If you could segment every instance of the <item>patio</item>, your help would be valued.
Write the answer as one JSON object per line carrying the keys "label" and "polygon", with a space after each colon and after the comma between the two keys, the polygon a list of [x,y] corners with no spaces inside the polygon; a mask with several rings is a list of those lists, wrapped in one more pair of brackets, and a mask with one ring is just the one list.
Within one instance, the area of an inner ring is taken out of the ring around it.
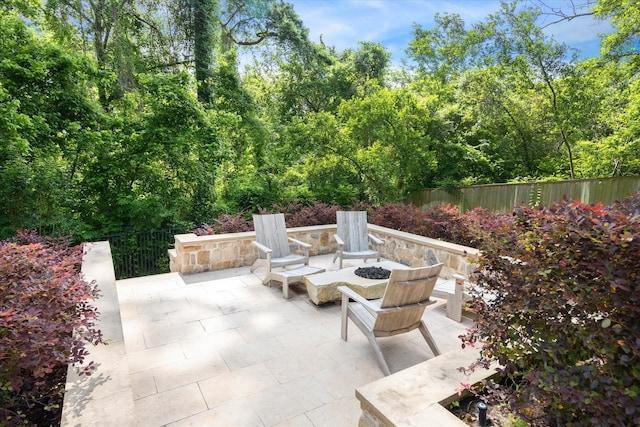
{"label": "patio", "polygon": [[[189,275],[174,273],[116,281],[117,297],[119,305],[129,387],[125,387],[133,401],[132,417],[138,426],[357,426],[361,414],[360,403],[355,396],[355,389],[384,377],[363,334],[351,324],[347,343],[340,338],[340,305],[331,303],[316,307],[310,300],[303,285],[290,286],[290,300],[283,299],[280,286],[269,287],[261,284],[264,271],[249,272],[249,266]],[[411,333],[381,340],[392,371],[397,372],[433,357],[417,329]],[[461,347],[458,337],[471,323],[467,318],[460,324],[445,317],[444,303],[437,308],[426,311],[425,318],[442,353]],[[96,425],[103,425],[126,406],[119,404],[126,396],[113,393],[105,402],[111,402],[111,408],[101,406],[100,413],[92,415],[75,410],[80,417],[66,417],[67,425],[89,425],[81,419],[91,420]],[[311,265],[333,270],[337,268],[331,254],[311,257]],[[360,260],[349,260],[344,267],[364,264]],[[74,414],[74,408],[67,411],[65,399],[65,415]]]}

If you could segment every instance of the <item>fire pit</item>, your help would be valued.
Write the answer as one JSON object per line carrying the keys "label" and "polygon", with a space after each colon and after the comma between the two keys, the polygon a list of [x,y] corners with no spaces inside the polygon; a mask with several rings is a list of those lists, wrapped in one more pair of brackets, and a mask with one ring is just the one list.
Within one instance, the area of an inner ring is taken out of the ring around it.
{"label": "fire pit", "polygon": [[369,279],[388,279],[390,276],[390,270],[385,269],[381,267],[359,267],[354,272],[357,276]]}
{"label": "fire pit", "polygon": [[[338,270],[304,276],[304,279],[310,299],[317,305],[335,301],[340,301],[342,295],[337,289],[338,286],[348,286],[365,298],[370,299],[374,299],[381,298],[385,291],[390,272],[396,269],[408,269],[409,267],[405,265],[391,261],[383,261],[379,263],[373,263],[369,266],[365,267],[349,267]],[[362,270],[366,271],[371,270],[373,266],[378,271],[383,270],[387,271],[387,275],[381,279],[366,277],[356,274],[356,270]]]}

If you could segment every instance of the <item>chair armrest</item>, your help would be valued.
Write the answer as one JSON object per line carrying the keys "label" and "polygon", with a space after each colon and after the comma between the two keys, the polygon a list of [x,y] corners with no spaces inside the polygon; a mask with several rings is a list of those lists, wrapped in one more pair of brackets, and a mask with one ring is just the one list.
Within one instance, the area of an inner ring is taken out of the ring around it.
{"label": "chair armrest", "polygon": [[432,298],[418,303],[410,304],[398,307],[392,307],[380,308],[381,299],[372,300],[368,300],[356,292],[346,286],[338,286],[338,291],[342,292],[342,303],[346,304],[350,298],[359,303],[374,316],[381,313],[396,312],[418,307],[422,307],[431,305],[437,303],[438,301]]}
{"label": "chair armrest", "polygon": [[338,286],[337,290],[342,293],[342,304],[347,304],[350,298],[359,303],[368,311],[374,315],[380,311],[379,305],[379,300],[376,300],[378,303],[377,305],[373,302],[363,297],[359,294],[346,286]]}
{"label": "chair armrest", "polygon": [[288,240],[304,248],[309,248],[313,245],[294,239],[295,238],[288,237]]}
{"label": "chair armrest", "polygon": [[260,243],[256,241],[253,241],[250,243],[261,251],[267,254],[271,253],[272,251],[273,250]]}
{"label": "chair armrest", "polygon": [[339,286],[338,285],[337,290],[355,301],[364,304],[369,304],[369,300],[368,300],[347,286]]}
{"label": "chair armrest", "polygon": [[369,239],[375,244],[378,245],[380,245],[384,243],[384,240],[372,235],[373,234],[368,234]]}
{"label": "chair armrest", "polygon": [[297,247],[303,249],[304,256],[307,258],[307,262],[304,265],[308,265],[309,252],[309,248],[313,247],[312,246],[312,245],[295,239],[288,236],[288,240],[293,243],[299,246]]}
{"label": "chair armrest", "polygon": [[337,234],[334,234],[334,237],[339,247],[343,247],[345,243],[344,242],[342,238]]}

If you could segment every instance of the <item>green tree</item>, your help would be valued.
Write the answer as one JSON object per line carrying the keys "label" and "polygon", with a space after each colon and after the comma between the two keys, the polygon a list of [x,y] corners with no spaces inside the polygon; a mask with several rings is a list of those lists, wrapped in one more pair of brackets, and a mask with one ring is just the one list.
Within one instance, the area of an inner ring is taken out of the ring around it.
{"label": "green tree", "polygon": [[436,122],[427,104],[408,90],[380,89],[363,97],[355,97],[341,104],[336,115],[327,112],[308,114],[303,121],[296,121],[289,131],[289,143],[305,153],[304,161],[295,167],[307,180],[311,190],[327,194],[326,181],[331,182],[333,187],[340,190],[341,198],[357,196],[359,200],[377,203],[387,200],[398,200],[409,191],[432,183],[438,174],[437,157],[432,133]]}
{"label": "green tree", "polygon": [[547,134],[552,138],[549,147],[565,147],[570,178],[575,178],[572,149],[576,141],[570,124],[575,121],[571,114],[575,105],[570,97],[571,92],[562,92],[560,87],[562,78],[569,78],[575,69],[571,64],[575,57],[569,55],[567,46],[548,39],[536,24],[539,13],[532,9],[516,10],[516,2],[508,3],[503,2],[501,11],[489,18],[488,22],[480,25],[493,29],[494,33],[484,48],[486,54],[493,55],[499,63],[503,64],[510,73],[514,73],[521,90],[534,90],[543,95],[540,99],[542,116],[535,119],[545,122]]}
{"label": "green tree", "polygon": [[59,40],[69,45],[82,50],[86,54],[93,53],[103,77],[98,82],[100,104],[106,108],[112,99],[121,95],[122,91],[132,86],[132,71],[131,62],[137,53],[127,32],[133,29],[134,17],[138,16],[136,12],[133,0],[102,0],[98,1],[78,0],[46,0],[45,7],[50,27],[54,32]]}
{"label": "green tree", "polygon": [[0,170],[3,235],[11,234],[17,228],[39,228],[48,232],[71,231],[74,227],[74,184],[79,178],[80,165],[100,131],[102,119],[99,108],[91,98],[92,86],[90,81],[95,75],[95,67],[86,57],[52,44],[46,34],[38,34],[30,29],[20,17],[11,12],[0,12],[0,81],[0,101],[3,107],[0,112],[0,157],[3,166]]}
{"label": "green tree", "polygon": [[[579,141],[576,166],[583,176],[598,177],[636,175],[640,173],[640,123],[638,119],[640,112],[640,80],[632,77],[634,65],[628,62],[620,63],[592,59],[583,64],[588,82],[588,91],[585,95],[593,104],[596,99],[597,110],[592,113],[596,116],[591,128],[592,132]],[[583,109],[591,103],[585,102]]]}
{"label": "green tree", "polygon": [[389,70],[391,54],[380,44],[369,42],[359,42],[359,48],[353,53],[353,61],[356,80],[361,85],[371,80],[375,82],[379,87],[384,87],[386,83],[385,79]]}
{"label": "green tree", "polygon": [[211,82],[211,63],[213,59],[213,53],[215,45],[215,26],[213,21],[220,14],[217,10],[218,2],[215,0],[191,0],[191,4],[193,8],[193,24],[194,54],[195,77],[197,82],[197,89],[198,99],[204,103],[209,103],[212,97]]}
{"label": "green tree", "polygon": [[424,29],[420,24],[415,24],[413,30],[413,37],[407,49],[407,54],[417,65],[417,69],[422,76],[429,75],[435,76],[442,83],[446,83],[453,77],[473,65],[471,61],[475,56],[476,45],[472,39],[473,33],[466,30],[464,21],[460,15],[447,13],[441,14],[437,13],[434,17],[435,24],[434,28]]}
{"label": "green tree", "polygon": [[95,157],[86,164],[81,185],[84,201],[83,218],[95,230],[109,231],[130,230],[148,230],[207,220],[215,200],[213,190],[217,168],[226,149],[221,134],[226,126],[224,114],[205,110],[191,89],[192,83],[186,72],[174,75],[158,74],[141,76],[142,105],[136,102],[120,105],[111,116],[109,137],[95,147]]}
{"label": "green tree", "polygon": [[273,0],[183,0],[184,10],[179,11],[180,16],[186,16],[186,39],[193,39],[193,56],[198,94],[198,99],[206,104],[213,98],[212,87],[214,60],[218,51],[221,55],[237,46],[248,47],[264,45],[274,39],[276,44],[295,49],[305,49],[308,44],[307,33],[291,5]]}
{"label": "green tree", "polygon": [[292,165],[285,176],[287,186],[293,190],[296,198],[315,200],[347,206],[355,200],[366,200],[368,186],[375,177],[366,170],[356,154],[357,150],[353,142],[345,137],[339,117],[329,112],[309,113],[305,116],[294,118],[286,129],[285,140],[296,156],[290,160]]}
{"label": "green tree", "polygon": [[627,60],[632,63],[636,73],[640,68],[640,4],[634,0],[599,0],[594,9],[597,16],[603,19],[609,19],[614,27],[614,31],[603,38],[602,49],[603,54],[609,58],[621,60]]}
{"label": "green tree", "polygon": [[0,5],[0,11],[4,13],[15,12],[24,17],[28,18],[32,20],[38,20],[40,17],[41,7],[41,3],[36,0],[4,0]]}

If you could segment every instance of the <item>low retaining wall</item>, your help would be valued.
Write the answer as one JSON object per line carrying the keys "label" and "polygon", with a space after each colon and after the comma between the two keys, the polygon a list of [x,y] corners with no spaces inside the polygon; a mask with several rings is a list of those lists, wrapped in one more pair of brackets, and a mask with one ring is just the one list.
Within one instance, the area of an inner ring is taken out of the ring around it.
{"label": "low retaining wall", "polygon": [[[183,234],[175,236],[175,249],[169,249],[170,271],[185,274],[190,274],[234,268],[252,265],[258,257],[258,250],[250,244],[255,238],[255,232],[242,232],[216,235],[198,236],[194,234]],[[309,252],[313,256],[331,253],[337,251],[337,245],[333,236],[336,232],[336,225],[300,227],[288,229],[288,236],[312,245]]]}
{"label": "low retaining wall", "polygon": [[130,384],[129,369],[126,355],[115,276],[109,242],[85,243],[82,267],[82,272],[87,282],[96,281],[100,295],[93,303],[100,314],[95,326],[101,330],[106,345],[100,344],[94,347],[87,343],[89,354],[86,360],[95,362],[97,369],[91,376],[79,376],[75,368],[70,366],[68,369],[60,427],[93,426],[131,426],[136,425],[132,388]]}
{"label": "low retaining wall", "polygon": [[[185,274],[192,274],[253,265],[258,256],[258,250],[250,244],[255,238],[255,232],[245,232],[216,235],[198,236],[194,234],[175,235],[175,248],[169,251],[170,271]],[[432,264],[435,259],[445,264],[440,277],[451,278],[454,273],[469,276],[478,253],[477,249],[420,236],[375,225],[369,224],[369,233],[386,240],[380,249],[383,258],[414,267]],[[337,250],[337,244],[333,237],[337,229],[335,224],[293,228],[288,229],[288,235],[293,238],[311,244],[310,252],[311,256],[333,253]]]}
{"label": "low retaining wall", "polygon": [[464,349],[453,350],[363,386],[356,389],[356,397],[360,401],[362,412],[358,426],[365,427],[429,426],[436,427],[463,427],[468,426],[445,408],[451,403],[461,398],[456,390],[460,389],[462,384],[476,384],[495,375],[498,365],[494,363],[488,370],[479,368],[474,371],[465,373],[459,367],[467,367],[479,357],[479,350],[468,347]]}
{"label": "low retaining wall", "polygon": [[440,277],[450,279],[455,274],[460,274],[467,277],[472,273],[479,252],[477,249],[409,233],[369,224],[368,229],[370,233],[385,240],[385,244],[381,245],[381,257],[413,267],[429,265],[441,261],[444,265]]}

